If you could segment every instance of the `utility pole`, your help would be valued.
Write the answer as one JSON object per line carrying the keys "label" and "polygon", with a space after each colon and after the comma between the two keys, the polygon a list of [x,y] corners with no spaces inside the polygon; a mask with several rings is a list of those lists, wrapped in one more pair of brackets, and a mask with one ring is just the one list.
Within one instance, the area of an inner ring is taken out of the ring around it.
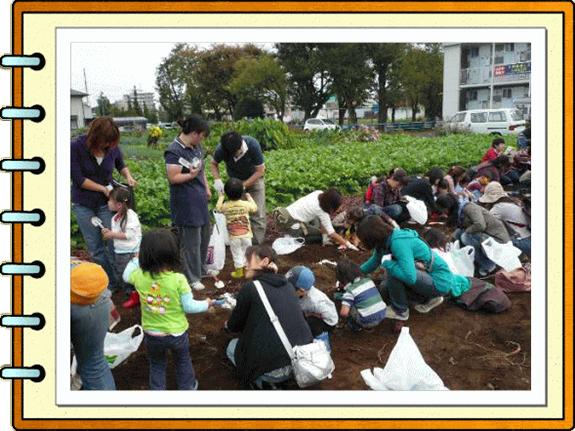
{"label": "utility pole", "polygon": [[[87,83],[85,67],[83,70],[84,76],[85,88],[85,92],[88,96],[88,102],[89,104],[89,99]],[[84,104],[83,99],[82,97],[82,111],[84,122],[84,127],[86,123],[86,116]]]}

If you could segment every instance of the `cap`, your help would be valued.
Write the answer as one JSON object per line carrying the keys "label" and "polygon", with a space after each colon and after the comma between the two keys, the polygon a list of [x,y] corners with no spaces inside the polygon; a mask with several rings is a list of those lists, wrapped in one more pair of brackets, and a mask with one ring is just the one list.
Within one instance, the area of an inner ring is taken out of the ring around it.
{"label": "cap", "polygon": [[286,277],[291,284],[297,289],[301,289],[308,290],[314,285],[315,279],[313,272],[309,268],[305,266],[296,266],[291,269],[287,272]]}
{"label": "cap", "polygon": [[503,188],[499,182],[490,182],[485,188],[483,196],[479,197],[479,202],[486,203],[493,203],[500,199],[509,195],[503,190]]}
{"label": "cap", "polygon": [[70,286],[71,302],[78,305],[88,305],[94,302],[107,287],[109,282],[108,277],[103,268],[99,265],[89,262],[71,262],[71,275]]}

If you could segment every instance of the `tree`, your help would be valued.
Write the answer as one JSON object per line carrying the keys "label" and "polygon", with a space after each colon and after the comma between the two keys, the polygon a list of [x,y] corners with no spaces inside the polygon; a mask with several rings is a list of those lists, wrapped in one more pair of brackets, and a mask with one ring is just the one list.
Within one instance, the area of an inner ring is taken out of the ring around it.
{"label": "tree", "polygon": [[[321,56],[323,65],[333,80],[332,87],[332,91],[336,94],[338,98],[344,101],[345,106],[349,112],[351,124],[357,124],[357,119],[356,108],[360,106],[366,100],[373,85],[373,72],[369,64],[369,58],[364,44],[358,43],[328,43],[320,45]],[[344,122],[340,112],[340,125]]]}
{"label": "tree", "polygon": [[236,64],[238,60],[244,57],[257,57],[262,54],[262,50],[254,45],[233,46],[220,44],[212,46],[209,50],[200,52],[200,60],[196,75],[198,84],[198,90],[201,95],[205,107],[212,112],[216,120],[221,120],[226,113],[233,117],[234,108],[238,99],[237,95],[230,90],[229,85],[236,72]]}
{"label": "tree", "polygon": [[235,65],[236,70],[235,75],[230,82],[229,87],[230,91],[239,98],[260,100],[274,108],[280,120],[283,120],[283,116],[285,112],[287,94],[285,74],[281,67],[272,56],[266,53],[262,53],[260,57],[247,57],[239,59]]}
{"label": "tree", "polygon": [[136,88],[134,85],[133,95],[134,99],[133,100],[133,108],[136,115],[137,116],[142,116],[143,114],[142,108],[140,106],[139,101],[138,103],[137,92]]}
{"label": "tree", "polygon": [[105,96],[103,92],[101,92],[97,100],[97,104],[96,113],[99,116],[107,116],[111,114],[111,103],[107,97]]}
{"label": "tree", "polygon": [[246,98],[241,98],[236,104],[233,117],[234,121],[239,120],[243,118],[264,118],[264,109],[263,105],[260,101],[256,99]]}
{"label": "tree", "polygon": [[197,80],[197,73],[199,68],[200,58],[199,54],[196,48],[183,43],[178,43],[171,51],[168,57],[164,58],[156,70],[156,89],[159,95],[159,101],[161,106],[164,110],[168,121],[174,121],[183,118],[186,110],[198,113],[201,113],[201,101],[199,97],[199,92]]}
{"label": "tree", "polygon": [[277,57],[285,72],[287,80],[287,91],[292,103],[297,107],[304,111],[304,121],[309,118],[316,117],[319,111],[328,100],[331,94],[331,85],[332,81],[323,65],[318,43],[276,43]]}
{"label": "tree", "polygon": [[[433,118],[441,114],[441,99],[443,64],[443,56],[439,44],[430,44],[429,46],[409,45],[402,60],[399,73],[399,79],[408,102],[412,110],[412,119],[414,122],[420,105],[425,105],[427,118]],[[432,112],[427,111],[428,107]]]}
{"label": "tree", "polygon": [[394,43],[366,43],[365,47],[373,69],[375,79],[374,84],[374,88],[379,107],[378,118],[378,123],[382,124],[387,121],[387,112],[392,103],[394,96],[390,91],[393,85],[394,72],[402,58],[402,51],[406,48],[406,44]]}

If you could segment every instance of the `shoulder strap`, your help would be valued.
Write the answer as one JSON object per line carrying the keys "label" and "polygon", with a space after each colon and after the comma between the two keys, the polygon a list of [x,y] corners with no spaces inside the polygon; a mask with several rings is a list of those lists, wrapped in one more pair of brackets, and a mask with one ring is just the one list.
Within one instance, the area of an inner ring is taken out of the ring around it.
{"label": "shoulder strap", "polygon": [[255,280],[253,283],[257,291],[268,314],[273,325],[277,332],[279,337],[283,344],[291,360],[295,359],[292,347],[278,319],[273,310],[265,292],[259,281]]}

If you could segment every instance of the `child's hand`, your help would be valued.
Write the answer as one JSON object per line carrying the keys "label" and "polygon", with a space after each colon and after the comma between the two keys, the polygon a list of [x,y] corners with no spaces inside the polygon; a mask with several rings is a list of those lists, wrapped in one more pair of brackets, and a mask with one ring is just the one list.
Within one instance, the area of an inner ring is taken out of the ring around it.
{"label": "child's hand", "polygon": [[102,232],[103,237],[107,239],[113,238],[113,233],[110,229],[106,228],[103,228],[101,232]]}

